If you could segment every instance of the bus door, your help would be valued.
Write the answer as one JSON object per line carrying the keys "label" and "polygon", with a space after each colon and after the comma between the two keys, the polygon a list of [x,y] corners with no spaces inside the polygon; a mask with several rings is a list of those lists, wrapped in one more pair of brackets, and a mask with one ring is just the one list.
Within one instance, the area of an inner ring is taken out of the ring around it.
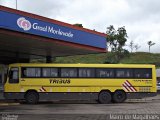
{"label": "bus door", "polygon": [[15,92],[19,91],[20,86],[19,81],[19,68],[17,67],[12,67],[14,68],[10,68],[8,78],[8,90],[11,92]]}

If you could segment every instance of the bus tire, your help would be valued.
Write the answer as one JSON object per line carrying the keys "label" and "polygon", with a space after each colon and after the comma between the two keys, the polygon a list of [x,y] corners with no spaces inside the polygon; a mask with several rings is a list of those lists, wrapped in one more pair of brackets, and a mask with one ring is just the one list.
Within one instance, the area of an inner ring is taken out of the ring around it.
{"label": "bus tire", "polygon": [[26,102],[29,104],[34,104],[38,103],[39,99],[39,96],[37,92],[33,91],[30,91],[26,93],[25,98]]}
{"label": "bus tire", "polygon": [[120,90],[117,91],[116,90],[112,97],[113,102],[117,103],[121,103],[125,101],[126,99],[126,93],[124,91]]}
{"label": "bus tire", "polygon": [[111,95],[109,91],[103,91],[99,93],[98,99],[99,103],[104,104],[110,103],[111,101]]}

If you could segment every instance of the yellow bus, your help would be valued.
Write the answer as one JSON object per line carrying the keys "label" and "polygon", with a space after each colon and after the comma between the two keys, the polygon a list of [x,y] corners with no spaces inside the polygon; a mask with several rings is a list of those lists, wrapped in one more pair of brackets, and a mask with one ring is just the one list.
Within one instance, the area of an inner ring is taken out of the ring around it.
{"label": "yellow bus", "polygon": [[154,65],[146,65],[124,64],[47,64],[18,63],[9,65],[8,76],[4,86],[4,95],[6,99],[24,100],[28,103],[33,104],[37,103],[38,101],[61,100],[97,100],[101,103],[108,103],[112,102],[119,103],[123,102],[127,99],[142,98],[146,97],[155,96],[157,91],[156,84],[156,74]]}

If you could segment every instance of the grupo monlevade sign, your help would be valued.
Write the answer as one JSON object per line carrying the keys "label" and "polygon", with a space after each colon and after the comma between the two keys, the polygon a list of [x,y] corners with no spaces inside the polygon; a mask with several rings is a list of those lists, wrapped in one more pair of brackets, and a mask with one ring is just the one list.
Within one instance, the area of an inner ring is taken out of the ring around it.
{"label": "grupo monlevade sign", "polygon": [[0,28],[2,28],[17,31],[32,34],[56,39],[70,42],[75,43],[81,44],[83,45],[87,45],[99,48],[105,49],[106,47],[106,38],[102,36],[96,34],[90,33],[84,31],[78,30],[63,26],[47,22],[36,19],[31,18],[26,16],[22,16],[17,14],[9,13],[11,12],[0,11]]}

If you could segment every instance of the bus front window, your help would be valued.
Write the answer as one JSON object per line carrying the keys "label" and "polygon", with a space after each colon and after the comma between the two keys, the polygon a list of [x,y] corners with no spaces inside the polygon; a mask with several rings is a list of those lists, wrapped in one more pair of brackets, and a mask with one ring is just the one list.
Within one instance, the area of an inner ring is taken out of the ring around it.
{"label": "bus front window", "polygon": [[11,68],[9,72],[9,83],[19,83],[19,72],[18,68]]}

